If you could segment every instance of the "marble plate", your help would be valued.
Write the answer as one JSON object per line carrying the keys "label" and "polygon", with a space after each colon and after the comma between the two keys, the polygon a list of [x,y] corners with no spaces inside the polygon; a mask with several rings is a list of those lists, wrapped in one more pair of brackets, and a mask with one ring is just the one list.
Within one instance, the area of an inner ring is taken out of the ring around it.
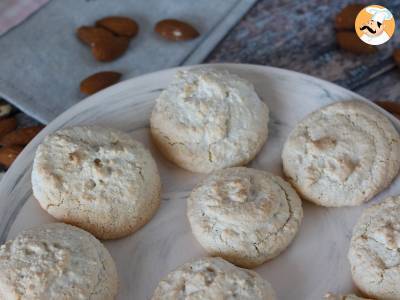
{"label": "marble plate", "polygon": [[[187,196],[193,187],[204,175],[189,173],[164,160],[149,141],[148,120],[155,98],[171,79],[176,69],[170,69],[127,80],[90,97],[63,113],[46,127],[25,149],[4,177],[0,185],[0,243],[14,236],[23,229],[34,225],[54,221],[39,206],[32,196],[30,177],[32,161],[36,147],[46,135],[62,127],[81,124],[98,124],[114,127],[130,132],[150,148],[157,161],[163,182],[162,204],[154,219],[137,233],[126,238],[105,243],[116,262],[120,278],[119,299],[149,299],[158,281],[170,271],[188,260],[206,255],[191,233],[185,212]],[[304,202],[305,217],[298,236],[286,251],[278,257],[255,270],[271,282],[281,300],[319,300],[328,291],[343,293],[353,291],[349,265],[346,258],[352,229],[360,213],[368,204],[361,207],[328,209]],[[281,150],[286,137],[295,124],[310,112],[322,106],[335,101],[356,99],[368,101],[359,95],[328,82],[295,72],[263,66],[234,64],[218,64],[215,68],[225,68],[251,81],[261,97],[268,105],[271,112],[270,135],[265,147],[249,166],[281,174]],[[387,190],[376,197],[375,201],[400,192],[400,182],[398,178]],[[387,114],[399,130],[400,123]]]}

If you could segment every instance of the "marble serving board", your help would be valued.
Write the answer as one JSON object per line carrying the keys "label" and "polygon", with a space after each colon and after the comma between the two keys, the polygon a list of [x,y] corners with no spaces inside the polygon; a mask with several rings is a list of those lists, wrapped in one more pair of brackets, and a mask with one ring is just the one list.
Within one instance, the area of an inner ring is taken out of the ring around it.
{"label": "marble serving board", "polygon": [[[160,279],[178,266],[192,259],[206,255],[191,233],[186,214],[186,199],[191,190],[205,175],[191,173],[178,168],[163,158],[149,139],[149,116],[156,97],[171,80],[177,69],[170,69],[135,78],[115,85],[90,97],[68,110],[53,121],[27,146],[0,183],[0,243],[12,238],[22,230],[37,224],[55,221],[41,209],[32,195],[30,175],[35,149],[47,134],[65,126],[95,124],[117,128],[129,132],[149,147],[157,162],[163,183],[162,204],[155,217],[138,232],[126,238],[105,243],[116,262],[120,279],[119,299],[150,299],[153,291]],[[347,259],[347,254],[352,228],[361,212],[369,204],[351,208],[323,208],[304,201],[304,219],[298,235],[288,249],[278,257],[255,269],[263,277],[269,280],[277,292],[278,298],[282,300],[320,300],[327,291],[344,293],[354,291]],[[251,81],[262,99],[270,107],[269,137],[265,146],[249,166],[282,175],[280,156],[283,144],[293,126],[310,112],[335,101],[358,99],[364,101],[369,101],[350,91],[328,82],[295,72],[264,66],[237,64],[217,64],[212,67],[227,69]],[[391,186],[372,201],[378,201],[387,196],[400,193],[400,182],[398,178]],[[400,122],[387,114],[399,130]]]}

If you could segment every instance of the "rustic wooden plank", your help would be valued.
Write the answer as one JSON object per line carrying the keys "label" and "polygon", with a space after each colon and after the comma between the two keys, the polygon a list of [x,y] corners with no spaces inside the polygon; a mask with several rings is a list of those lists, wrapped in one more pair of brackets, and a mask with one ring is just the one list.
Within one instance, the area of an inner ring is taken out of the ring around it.
{"label": "rustic wooden plank", "polygon": [[355,91],[373,101],[382,100],[391,100],[395,101],[400,102],[400,69],[396,68],[380,76],[358,88]]}
{"label": "rustic wooden plank", "polygon": [[[260,0],[249,12],[245,17],[227,36],[210,55],[206,61],[211,62],[232,62],[251,63],[268,65],[291,69],[336,82],[343,86],[353,89],[394,68],[394,63],[390,56],[395,46],[400,44],[400,36],[399,31],[387,44],[379,46],[379,52],[371,55],[359,55],[348,53],[338,49],[335,39],[334,20],[335,15],[346,5],[356,1],[340,0],[335,1],[327,0],[295,1],[296,0],[274,1]],[[400,10],[400,0],[395,0],[379,1],[396,15]],[[400,27],[400,22],[397,18],[397,32]],[[357,1],[365,4],[369,1]]]}

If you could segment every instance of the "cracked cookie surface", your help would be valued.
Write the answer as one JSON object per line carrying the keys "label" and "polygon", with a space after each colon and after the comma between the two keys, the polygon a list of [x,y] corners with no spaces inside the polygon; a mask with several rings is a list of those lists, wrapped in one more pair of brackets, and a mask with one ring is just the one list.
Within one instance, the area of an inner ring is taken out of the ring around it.
{"label": "cracked cookie surface", "polygon": [[156,164],[149,151],[140,143],[127,134],[116,130],[98,127],[73,127],[60,130],[48,136],[38,148],[35,155],[32,172],[32,186],[34,195],[44,209],[58,220],[78,226],[90,232],[99,238],[105,239],[119,238],[134,232],[149,221],[159,207],[161,183]]}
{"label": "cracked cookie surface", "polygon": [[170,160],[179,166],[191,171],[206,173],[228,167],[243,165],[253,159],[267,139],[268,131],[269,110],[266,104],[262,102],[256,93],[252,84],[241,78],[226,71],[220,71],[210,68],[196,68],[177,72],[173,81],[160,95],[157,100],[150,119],[152,137],[161,152]]}
{"label": "cracked cookie surface", "polygon": [[168,274],[158,285],[151,300],[198,300],[202,299],[207,300],[217,299],[258,300],[276,300],[275,293],[269,282],[261,278],[256,272],[236,267],[223,259],[216,257],[214,258],[210,257],[196,260],[185,264]]}
{"label": "cracked cookie surface", "polygon": [[300,199],[292,187],[281,178],[265,171],[242,167],[235,167],[214,172],[209,176],[193,190],[188,200],[187,213],[193,233],[202,246],[213,256],[220,256],[237,265],[250,268],[255,267],[280,254],[292,241],[298,230],[303,216],[303,212]]}
{"label": "cracked cookie surface", "polygon": [[332,104],[322,108],[310,114],[295,127],[285,143],[282,154],[284,172],[292,184],[303,198],[320,205],[333,207],[358,205],[369,200],[389,185],[397,174],[400,166],[400,136],[389,120],[382,114],[367,104],[359,101],[346,101]]}
{"label": "cracked cookie surface", "polygon": [[383,202],[373,205],[365,210],[354,228],[349,251],[348,256],[351,265],[351,269],[354,282],[363,293],[373,298],[384,300],[391,300],[400,299],[400,196],[386,198]]}
{"label": "cracked cookie surface", "polygon": [[0,247],[0,299],[34,300],[49,299],[88,299],[105,300],[114,299],[117,293],[118,281],[116,268],[113,260],[106,248],[92,235],[76,227],[60,223],[52,223],[38,226],[24,231],[14,239],[7,242]]}

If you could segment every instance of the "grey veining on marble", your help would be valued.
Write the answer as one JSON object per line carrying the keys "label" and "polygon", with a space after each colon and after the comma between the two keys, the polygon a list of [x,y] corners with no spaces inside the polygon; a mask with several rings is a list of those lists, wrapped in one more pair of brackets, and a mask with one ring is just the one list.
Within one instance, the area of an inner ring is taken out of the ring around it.
{"label": "grey veining on marble", "polygon": [[[31,195],[30,172],[35,149],[45,135],[61,127],[82,124],[97,124],[114,127],[131,132],[133,136],[147,145],[155,157],[160,170],[163,186],[161,207],[154,218],[138,232],[126,238],[105,243],[116,261],[120,280],[120,289],[118,299],[149,299],[158,281],[171,270],[190,259],[206,255],[192,235],[186,216],[186,197],[194,186],[204,175],[189,173],[164,160],[149,140],[148,120],[155,98],[171,79],[175,70],[165,70],[123,82],[92,96],[65,112],[48,125],[25,149],[0,183],[0,242],[13,237],[23,229],[38,224],[53,221],[51,217],[41,209]],[[355,288],[351,285],[350,269],[346,256],[352,227],[360,213],[367,205],[350,208],[328,209],[304,202],[305,218],[298,235],[290,247],[280,256],[256,269],[265,278],[271,282],[281,300],[320,300],[327,291],[350,292]],[[283,143],[294,124],[310,112],[324,105],[335,101],[356,99],[368,101],[363,97],[328,82],[290,71],[263,66],[227,64],[214,66],[227,69],[252,81],[262,99],[267,103],[271,112],[270,137],[260,153],[249,165],[281,175],[281,151]],[[379,195],[374,201],[400,192],[400,180],[396,179],[389,189]],[[400,122],[389,116],[399,130]],[[108,105],[113,98],[113,106]]]}

